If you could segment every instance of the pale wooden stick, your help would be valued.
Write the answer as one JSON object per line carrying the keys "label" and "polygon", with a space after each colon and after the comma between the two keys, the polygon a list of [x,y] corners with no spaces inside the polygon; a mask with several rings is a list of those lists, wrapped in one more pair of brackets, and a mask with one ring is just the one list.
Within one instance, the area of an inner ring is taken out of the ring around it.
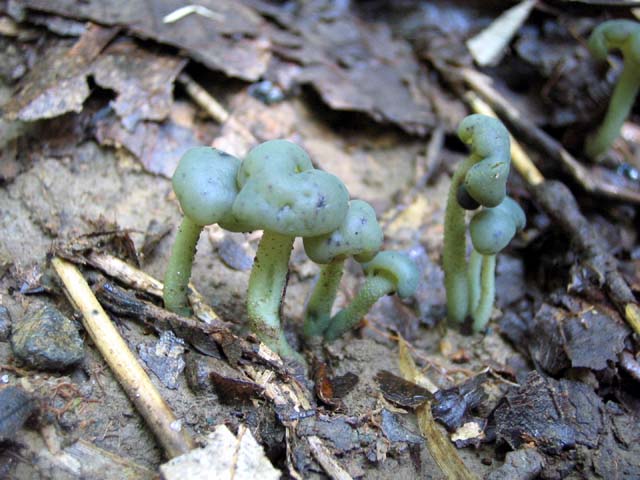
{"label": "pale wooden stick", "polygon": [[190,97],[217,122],[221,124],[226,122],[229,117],[229,114],[223,106],[200,85],[193,80],[190,76],[183,72],[176,78],[183,86]]}
{"label": "pale wooden stick", "polygon": [[95,344],[128,396],[154,433],[169,459],[182,454],[194,448],[195,442],[179,421],[153,384],[95,297],[91,289],[78,269],[73,264],[54,256],[51,263],[64,285],[66,294],[75,307],[82,313],[84,326]]}

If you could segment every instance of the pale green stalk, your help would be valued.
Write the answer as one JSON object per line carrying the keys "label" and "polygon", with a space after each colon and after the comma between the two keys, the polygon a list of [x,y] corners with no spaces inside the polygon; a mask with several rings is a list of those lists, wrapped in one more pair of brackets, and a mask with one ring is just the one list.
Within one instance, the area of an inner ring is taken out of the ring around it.
{"label": "pale green stalk", "polygon": [[350,305],[336,314],[331,320],[329,325],[324,334],[326,341],[333,341],[348,331],[355,327],[368,312],[376,301],[383,296],[393,292],[396,287],[392,281],[384,277],[385,276],[375,276],[367,277],[363,285]]}
{"label": "pale green stalk", "polygon": [[287,342],[282,329],[280,318],[280,306],[286,285],[289,260],[293,244],[294,237],[279,234],[265,230],[256,253],[253,267],[250,276],[247,297],[247,312],[251,328],[258,338],[269,347],[283,356],[290,357],[300,360],[300,356]]}
{"label": "pale green stalk", "polygon": [[469,298],[467,282],[465,210],[459,205],[456,196],[458,188],[464,180],[468,170],[481,159],[477,156],[472,154],[462,163],[453,176],[449,190],[445,214],[444,231],[443,264],[447,301],[448,315],[449,319],[457,323],[462,323],[469,312]]}
{"label": "pale green stalk", "polygon": [[318,336],[322,336],[327,328],[331,319],[331,312],[343,272],[344,258],[338,257],[327,264],[321,266],[319,277],[315,285],[306,309],[303,331],[306,339],[310,339]]}
{"label": "pale green stalk", "polygon": [[611,146],[620,133],[623,124],[625,120],[629,115],[640,86],[640,68],[631,61],[627,61],[613,91],[605,118],[596,133],[588,138],[585,147],[585,151],[590,158],[594,159],[606,152]]}
{"label": "pale green stalk", "polygon": [[495,296],[495,277],[496,255],[482,255],[481,290],[480,299],[478,305],[472,312],[473,324],[473,331],[478,332],[484,330],[490,318],[493,308]]}
{"label": "pale green stalk", "polygon": [[188,285],[191,275],[193,261],[196,251],[196,246],[203,227],[194,223],[189,217],[184,216],[181,224],[178,229],[176,237],[165,275],[164,281],[163,298],[166,309],[182,316],[189,316],[192,312],[187,298]]}

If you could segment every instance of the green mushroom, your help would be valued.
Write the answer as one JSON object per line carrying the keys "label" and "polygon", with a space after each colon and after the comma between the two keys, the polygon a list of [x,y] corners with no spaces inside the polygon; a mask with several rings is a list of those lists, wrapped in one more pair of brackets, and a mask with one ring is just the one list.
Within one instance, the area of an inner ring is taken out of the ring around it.
{"label": "green mushroom", "polygon": [[640,23],[633,21],[620,19],[607,21],[601,24],[592,32],[588,43],[589,49],[595,58],[605,60],[609,49],[617,49],[621,51],[624,59],[624,67],[615,87],[604,119],[598,130],[593,135],[588,137],[585,146],[585,153],[592,159],[596,159],[608,150],[619,133],[624,122],[631,110],[640,87]]}
{"label": "green mushroom", "polygon": [[447,298],[448,316],[454,322],[461,323],[469,312],[469,296],[467,279],[465,208],[474,209],[479,206],[496,207],[506,196],[506,184],[510,167],[510,143],[508,131],[500,121],[494,118],[478,114],[467,116],[461,123],[458,130],[459,139],[470,146],[471,154],[461,165],[452,177],[445,214],[443,260],[443,265]]}
{"label": "green mushroom", "polygon": [[381,247],[383,240],[382,230],[377,220],[375,212],[369,203],[361,200],[352,200],[349,204],[349,209],[342,223],[334,231],[318,236],[304,238],[304,245],[305,251],[311,260],[322,265],[319,276],[306,308],[303,333],[306,339],[322,336],[328,326],[331,316],[331,312],[343,272],[344,261],[350,256],[360,263],[372,260]]}
{"label": "green mushroom", "polygon": [[474,249],[469,262],[468,278],[470,309],[473,320],[473,331],[478,332],[483,330],[490,318],[495,296],[495,275],[496,255],[508,245],[517,232],[521,231],[525,227],[526,219],[523,209],[510,197],[506,197],[499,205],[493,208],[485,208],[474,216],[471,220],[469,226],[470,235]]}
{"label": "green mushroom", "polygon": [[414,294],[419,284],[420,274],[414,262],[404,253],[392,251],[384,251],[379,253],[369,262],[362,265],[366,275],[365,282],[350,305],[336,314],[331,320],[324,334],[326,341],[333,341],[357,325],[379,298],[395,292],[402,298],[406,298]]}
{"label": "green mushroom", "polygon": [[230,214],[221,224],[224,228],[238,231],[263,230],[263,235],[258,248],[250,276],[247,297],[247,313],[252,330],[260,340],[283,356],[299,359],[298,355],[287,342],[281,327],[279,313],[281,301],[286,285],[289,259],[295,237],[310,237],[325,234],[338,228],[348,211],[348,193],[343,183],[335,176],[313,168],[309,157],[301,147],[284,140],[274,140],[263,143],[249,152],[238,171],[237,180],[239,190]]}
{"label": "green mushroom", "polygon": [[197,242],[203,227],[220,221],[230,210],[238,192],[236,185],[236,177],[240,163],[238,159],[226,153],[210,147],[196,147],[188,150],[181,158],[172,179],[173,187],[184,214],[182,222],[177,233],[164,279],[163,297],[166,308],[175,313],[186,316],[191,314],[187,293]]}

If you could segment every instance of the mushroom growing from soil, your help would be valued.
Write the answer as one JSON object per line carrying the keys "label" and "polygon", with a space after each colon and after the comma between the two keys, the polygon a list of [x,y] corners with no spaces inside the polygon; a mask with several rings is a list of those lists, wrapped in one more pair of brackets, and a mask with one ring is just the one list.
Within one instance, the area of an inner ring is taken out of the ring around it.
{"label": "mushroom growing from soil", "polygon": [[231,215],[221,223],[221,227],[236,231],[263,230],[263,235],[258,248],[250,276],[247,297],[247,312],[251,328],[260,340],[283,356],[300,360],[299,356],[286,340],[281,324],[279,313],[281,301],[286,285],[289,259],[295,237],[309,237],[321,235],[332,231],[339,227],[348,211],[348,193],[343,183],[336,177],[326,172],[314,169],[306,152],[296,144],[283,140],[272,140],[259,145],[249,152],[238,171],[237,184],[239,191],[232,208]]}
{"label": "mushroom growing from soil", "polygon": [[605,118],[597,131],[587,139],[585,146],[585,153],[592,159],[596,159],[608,150],[619,133],[624,122],[631,110],[640,87],[640,23],[629,20],[618,19],[607,21],[599,25],[591,34],[588,45],[591,52],[596,58],[605,60],[609,49],[617,49],[621,51],[624,62],[623,70],[613,91]]}
{"label": "mushroom growing from soil", "polygon": [[495,296],[495,275],[496,255],[508,245],[517,232],[521,231],[525,227],[526,221],[525,214],[521,207],[510,197],[506,197],[499,205],[493,208],[486,208],[474,215],[469,224],[470,235],[474,249],[470,258],[468,274],[469,296],[470,309],[473,320],[473,331],[478,332],[484,329],[490,318]]}
{"label": "mushroom growing from soil", "polygon": [[454,322],[461,323],[469,312],[469,296],[467,279],[465,208],[473,209],[479,206],[496,207],[506,196],[506,183],[510,167],[510,143],[508,131],[499,120],[483,115],[475,114],[467,117],[461,122],[458,131],[459,138],[470,146],[471,154],[460,166],[452,177],[445,214],[443,260],[443,265],[447,298],[448,316]]}
{"label": "mushroom growing from soil", "polygon": [[360,200],[351,200],[349,204],[349,209],[341,225],[334,231],[318,236],[304,238],[304,248],[309,258],[314,262],[322,265],[318,279],[311,295],[305,312],[304,329],[304,335],[307,340],[317,337],[321,337],[328,326],[331,316],[331,310],[335,300],[337,291],[343,272],[344,261],[351,256],[360,263],[372,260],[382,246],[383,234],[374,210],[367,202]]}
{"label": "mushroom growing from soil", "polygon": [[163,297],[166,308],[175,313],[186,316],[191,314],[187,296],[187,291],[198,240],[203,227],[220,221],[230,210],[238,192],[236,185],[236,177],[240,163],[238,159],[226,153],[210,147],[195,147],[188,150],[181,158],[172,179],[173,188],[183,211],[184,216],[177,233],[164,279]]}
{"label": "mushroom growing from soil", "polygon": [[332,318],[324,334],[326,341],[333,341],[357,325],[379,298],[395,292],[400,298],[405,298],[414,294],[418,286],[420,274],[414,262],[404,253],[393,251],[384,251],[379,253],[369,262],[362,265],[366,275],[365,281],[350,305],[339,312]]}

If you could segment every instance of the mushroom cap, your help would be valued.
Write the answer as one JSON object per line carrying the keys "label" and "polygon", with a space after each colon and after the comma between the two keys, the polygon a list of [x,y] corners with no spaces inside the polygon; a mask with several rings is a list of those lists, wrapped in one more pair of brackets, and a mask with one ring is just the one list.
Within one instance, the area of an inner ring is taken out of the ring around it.
{"label": "mushroom cap", "polygon": [[495,207],[503,200],[506,194],[506,184],[510,167],[510,139],[508,131],[500,121],[495,118],[479,114],[473,114],[465,118],[460,124],[458,131],[459,138],[470,147],[472,155],[479,157],[480,161],[471,167],[465,176],[464,185],[468,194],[481,205],[487,207]]}
{"label": "mushroom cap", "polygon": [[414,262],[405,253],[394,251],[384,251],[379,253],[369,262],[363,264],[363,268],[367,276],[374,276],[381,275],[388,279],[394,283],[396,292],[400,297],[405,298],[414,294],[418,286],[420,278],[420,273]]}
{"label": "mushroom cap", "polygon": [[526,218],[523,210],[511,197],[506,197],[496,208],[485,208],[474,216],[469,223],[469,230],[473,245],[476,251],[484,255],[495,255],[507,246],[517,232],[523,229],[526,223]]}
{"label": "mushroom cap", "polygon": [[599,59],[605,59],[609,50],[615,48],[619,49],[622,51],[626,61],[631,60],[640,65],[640,23],[631,20],[623,19],[604,21],[593,30],[589,38],[588,45],[589,49],[593,56]]}
{"label": "mushroom cap", "polygon": [[236,177],[240,164],[240,160],[226,153],[211,147],[195,147],[188,150],[181,158],[172,178],[173,188],[179,201],[185,216],[189,217],[193,222],[199,225],[207,225],[215,223],[230,211],[237,194]]}
{"label": "mushroom cap", "polygon": [[238,187],[242,188],[249,179],[257,175],[272,172],[301,173],[299,172],[314,169],[310,158],[306,151],[296,144],[283,139],[277,139],[262,143],[249,151],[242,163],[237,176]]}
{"label": "mushroom cap", "polygon": [[322,235],[304,238],[304,248],[309,258],[316,263],[323,264],[329,263],[338,257],[352,256],[359,262],[370,261],[381,248],[383,240],[383,232],[377,220],[375,212],[369,203],[361,200],[351,200],[349,204],[349,209],[341,224],[333,231]]}
{"label": "mushroom cap", "polygon": [[291,142],[284,140],[272,140],[259,145],[249,152],[238,171],[237,183],[240,188],[230,214],[225,219],[224,227],[237,231],[258,230],[262,229],[289,236],[316,236],[332,231],[339,226],[348,210],[348,193],[343,183],[335,176],[313,168],[310,158],[302,148]]}

